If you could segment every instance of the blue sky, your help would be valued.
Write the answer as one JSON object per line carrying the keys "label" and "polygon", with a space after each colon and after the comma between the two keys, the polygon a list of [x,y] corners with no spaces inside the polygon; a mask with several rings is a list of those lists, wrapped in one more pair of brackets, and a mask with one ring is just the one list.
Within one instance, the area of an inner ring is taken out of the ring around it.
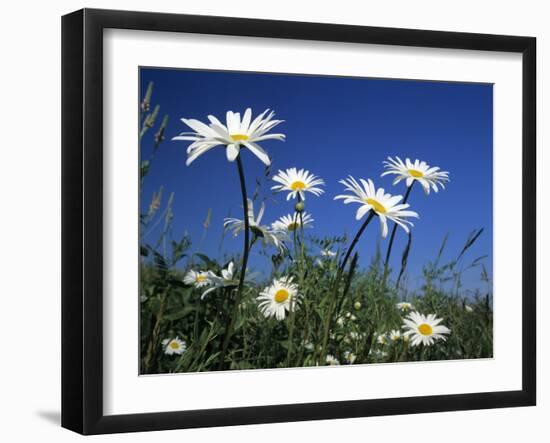
{"label": "blue sky", "polygon": [[[346,205],[332,198],[343,190],[338,181],[350,174],[357,178],[369,178],[392,194],[405,194],[405,184],[393,185],[390,177],[380,178],[386,156],[418,158],[450,172],[451,181],[445,191],[427,196],[416,185],[409,200],[412,209],[421,214],[413,229],[413,242],[408,269],[410,285],[417,285],[423,264],[435,257],[445,234],[450,233],[446,257],[450,259],[458,254],[469,232],[477,228],[485,228],[485,232],[470,251],[464,264],[481,255],[488,255],[485,264],[492,275],[492,195],[493,85],[483,84],[335,77],[141,68],[140,97],[144,95],[149,81],[155,82],[152,103],[161,105],[161,115],[167,113],[170,117],[165,142],[161,145],[142,190],[141,203],[145,212],[154,191],[164,186],[166,195],[174,190],[174,235],[188,231],[194,243],[194,250],[218,258],[224,218],[230,215],[242,218],[241,200],[236,164],[227,162],[224,148],[215,148],[199,158],[190,167],[185,166],[187,142],[170,140],[173,136],[190,129],[179,120],[183,117],[206,121],[207,114],[214,114],[224,123],[226,110],[242,111],[251,106],[254,115],[268,108],[276,111],[276,118],[286,120],[277,129],[288,137],[285,142],[271,140],[261,143],[272,159],[272,172],[291,167],[305,168],[326,180],[325,194],[318,198],[310,195],[305,202],[315,221],[311,233],[319,236],[354,235],[361,223],[355,220],[356,205]],[[269,189],[275,183],[264,181],[261,195],[267,198],[264,222],[270,223],[279,217],[292,212],[293,205],[287,202],[283,194],[273,195]],[[367,266],[379,240],[384,252],[388,241],[381,240],[378,226],[374,225],[367,229],[358,246],[361,264]],[[253,192],[256,178],[264,177],[264,166],[251,152],[242,150],[249,195]],[[398,269],[406,237],[400,229],[397,235],[391,264]],[[243,237],[226,236],[223,246],[224,253],[240,252]],[[465,288],[483,287],[477,269],[465,274]],[[212,212],[212,222],[200,251],[196,250],[203,232],[202,224],[210,208]],[[256,252],[251,259],[251,267],[262,270],[270,263]],[[151,132],[142,143],[142,158],[149,158],[152,149]],[[150,233],[146,240],[153,242],[158,230]]]}

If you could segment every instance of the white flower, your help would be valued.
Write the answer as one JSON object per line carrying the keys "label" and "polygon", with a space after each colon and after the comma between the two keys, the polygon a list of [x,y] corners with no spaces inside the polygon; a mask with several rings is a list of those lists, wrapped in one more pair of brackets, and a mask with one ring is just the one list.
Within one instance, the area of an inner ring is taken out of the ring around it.
{"label": "white flower", "polygon": [[197,288],[205,287],[206,286],[212,284],[213,279],[215,279],[215,274],[211,271],[201,271],[189,270],[184,277],[184,283],[188,285],[192,285]]}
{"label": "white flower", "polygon": [[326,356],[326,363],[329,365],[340,365],[340,364],[339,360],[335,357],[329,354],[329,355]]}
{"label": "white flower", "polygon": [[393,182],[394,186],[403,180],[406,180],[406,186],[410,187],[414,181],[418,181],[422,186],[427,195],[430,191],[430,187],[436,192],[438,192],[438,186],[445,190],[444,183],[449,181],[448,175],[448,171],[440,171],[440,167],[431,167],[423,161],[415,160],[413,164],[408,157],[404,163],[399,157],[388,157],[388,160],[383,162],[384,166],[387,170],[381,176],[392,174],[396,176]]}
{"label": "white flower", "polygon": [[387,219],[391,220],[400,226],[408,233],[409,231],[407,224],[413,226],[413,224],[404,218],[411,217],[419,218],[416,212],[406,210],[411,205],[407,204],[397,204],[402,200],[402,196],[394,196],[385,193],[383,188],[376,189],[371,179],[367,181],[360,179],[361,185],[352,177],[348,178],[340,181],[345,187],[346,191],[351,191],[354,195],[338,195],[334,199],[344,199],[344,204],[353,203],[358,203],[362,206],[357,210],[356,219],[359,220],[372,209],[379,218],[381,227],[382,237],[385,238],[388,232]]}
{"label": "white flower", "polygon": [[353,364],[355,361],[357,357],[355,354],[349,351],[345,351],[343,355],[344,357],[344,358],[348,364]]}
{"label": "white flower", "polygon": [[377,338],[377,343],[382,344],[380,345],[385,345],[387,342],[387,338],[385,334],[379,334]]}
{"label": "white flower", "polygon": [[308,212],[304,212],[300,218],[300,214],[296,213],[292,215],[286,215],[281,217],[276,221],[272,223],[271,227],[273,231],[281,231],[285,233],[289,233],[294,231],[298,229],[302,226],[305,228],[312,228],[311,224],[314,220]]}
{"label": "white flower", "polygon": [[411,345],[414,346],[421,344],[427,345],[431,345],[438,340],[446,340],[445,334],[449,334],[451,331],[446,327],[439,323],[443,320],[437,318],[433,313],[426,316],[415,311],[415,312],[410,313],[408,317],[404,319],[404,323],[403,328],[407,330],[404,333],[405,336],[410,336],[411,340]]}
{"label": "white flower", "polygon": [[284,320],[286,313],[286,311],[295,310],[299,302],[298,287],[292,282],[293,278],[291,277],[283,277],[278,279],[274,279],[271,285],[264,289],[257,298],[261,312],[268,318],[270,317],[274,317],[278,320]]}
{"label": "white flower", "polygon": [[413,309],[413,305],[411,303],[407,302],[399,302],[401,303],[397,303],[396,306],[400,311],[405,312],[409,311]]}
{"label": "white flower", "polygon": [[299,197],[303,200],[305,200],[305,193],[310,192],[318,197],[325,191],[318,187],[324,185],[324,181],[308,171],[303,169],[290,168],[285,171],[279,170],[277,175],[273,176],[273,180],[281,184],[272,187],[271,189],[279,192],[286,191],[288,192],[287,199]]}
{"label": "white flower", "polygon": [[391,341],[397,341],[401,339],[401,332],[398,330],[391,330],[389,334],[389,337]]}
{"label": "white flower", "polygon": [[[282,251],[285,247],[284,242],[287,238],[283,231],[272,230],[268,227],[260,224],[265,210],[265,204],[262,202],[260,209],[256,218],[254,215],[254,207],[252,199],[247,199],[248,203],[248,216],[250,229],[255,235],[263,239],[264,244],[270,244]],[[233,235],[236,236],[244,230],[245,225],[244,221],[236,218],[224,218],[224,225],[225,228],[233,231]]]}
{"label": "white flower", "polygon": [[184,353],[187,348],[186,342],[177,337],[173,339],[165,339],[161,342],[164,347],[164,354],[171,355],[175,354],[180,355]]}
{"label": "white flower", "polygon": [[333,251],[328,249],[324,249],[320,251],[320,253],[322,256],[331,258],[335,256],[336,256],[336,252]]}
{"label": "white flower", "polygon": [[204,291],[201,297],[201,301],[207,295],[211,292],[217,289],[225,287],[235,286],[237,282],[233,280],[234,270],[234,264],[231,260],[226,269],[221,269],[222,278],[214,274],[210,277],[210,281],[211,287]]}
{"label": "white flower", "polygon": [[274,112],[270,112],[266,117],[269,109],[260,114],[252,122],[252,110],[247,108],[241,120],[240,113],[226,112],[226,125],[222,124],[217,118],[212,115],[207,116],[211,124],[208,125],[196,119],[180,119],[195,132],[185,132],[173,138],[173,140],[184,140],[193,142],[187,149],[188,158],[186,164],[189,165],[198,157],[216,146],[225,146],[227,158],[231,162],[236,160],[242,146],[246,147],[266,165],[270,165],[270,159],[266,152],[257,143],[268,139],[285,140],[285,134],[268,134],[269,131],[282,122],[282,120],[273,120]]}
{"label": "white flower", "polygon": [[465,305],[464,307],[466,311],[466,312],[470,313],[473,312],[473,308],[469,305]]}

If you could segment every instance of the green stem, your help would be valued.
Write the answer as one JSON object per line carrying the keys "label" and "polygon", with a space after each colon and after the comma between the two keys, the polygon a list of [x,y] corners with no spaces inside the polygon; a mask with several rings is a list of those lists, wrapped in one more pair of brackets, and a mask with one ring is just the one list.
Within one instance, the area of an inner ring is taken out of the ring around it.
{"label": "green stem", "polygon": [[328,311],[325,320],[322,345],[320,359],[320,364],[324,364],[326,357],[327,348],[330,326],[332,315],[335,305],[334,305],[338,286],[342,275],[349,258],[359,239],[366,228],[375,215],[375,211],[371,210],[369,215],[356,234],[341,264],[338,269],[336,277],[330,294],[328,295],[331,297]]}
{"label": "green stem", "polygon": [[[387,279],[389,266],[389,262],[394,241],[398,225],[394,223],[391,234],[385,258],[384,267],[384,272],[382,282],[382,286],[384,287]],[[408,199],[415,182],[414,182],[408,187],[403,200],[401,204],[405,204]]]}
{"label": "green stem", "polygon": [[227,326],[220,356],[219,369],[224,369],[225,357],[231,336],[234,328],[239,306],[241,302],[249,254],[250,250],[249,245],[249,230],[248,203],[245,179],[241,158],[239,153],[236,160],[240,182],[241,194],[243,203],[244,221],[244,233],[243,256],[242,266],[240,276],[233,307],[231,313],[228,326]]}

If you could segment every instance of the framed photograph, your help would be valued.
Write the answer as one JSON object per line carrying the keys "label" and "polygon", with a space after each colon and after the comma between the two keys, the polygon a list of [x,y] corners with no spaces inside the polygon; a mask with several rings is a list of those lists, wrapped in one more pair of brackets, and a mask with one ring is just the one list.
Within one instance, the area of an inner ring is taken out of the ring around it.
{"label": "framed photograph", "polygon": [[536,398],[535,285],[536,237],[535,79],[536,43],[535,38],[231,18],[84,9],[62,17],[63,193],[62,426],[83,434],[93,434],[535,405]]}

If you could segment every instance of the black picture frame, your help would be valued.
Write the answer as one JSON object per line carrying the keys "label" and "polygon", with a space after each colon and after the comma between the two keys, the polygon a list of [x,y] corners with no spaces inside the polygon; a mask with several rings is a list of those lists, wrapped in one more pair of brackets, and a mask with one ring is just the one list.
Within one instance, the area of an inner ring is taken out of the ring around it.
{"label": "black picture frame", "polygon": [[[524,406],[536,405],[536,60],[536,38],[402,29],[203,16],[84,9],[63,16],[62,24],[62,426],[83,434],[95,434],[310,420]],[[308,40],[509,52],[522,54],[523,75],[522,122],[523,243],[522,272],[522,390],[397,398],[181,411],[106,416],[103,412],[102,274],[103,260],[103,86],[103,31],[109,28]]]}

